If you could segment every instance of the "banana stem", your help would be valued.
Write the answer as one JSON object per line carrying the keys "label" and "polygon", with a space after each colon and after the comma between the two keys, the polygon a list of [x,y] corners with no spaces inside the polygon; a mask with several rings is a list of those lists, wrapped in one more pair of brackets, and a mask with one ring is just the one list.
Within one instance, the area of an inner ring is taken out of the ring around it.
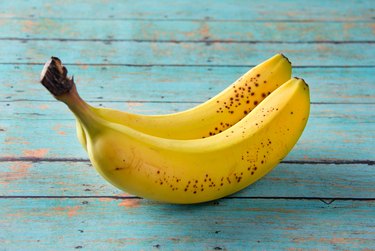
{"label": "banana stem", "polygon": [[64,65],[63,67],[61,60],[56,57],[52,57],[45,65],[41,74],[41,79],[40,81],[53,96],[58,100],[66,104],[69,108],[76,116],[79,121],[80,121],[86,132],[94,133],[100,130],[99,119],[92,110],[90,105],[83,100],[78,93],[76,87],[73,77],[69,78],[67,75],[68,71]]}

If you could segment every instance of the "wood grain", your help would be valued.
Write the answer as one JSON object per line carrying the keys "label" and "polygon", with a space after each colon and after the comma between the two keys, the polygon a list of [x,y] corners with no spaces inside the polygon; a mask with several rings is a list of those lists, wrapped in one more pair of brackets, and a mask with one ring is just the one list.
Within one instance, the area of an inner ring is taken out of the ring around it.
{"label": "wood grain", "polygon": [[[357,105],[343,104],[321,104],[311,106],[311,114],[306,128],[297,145],[287,158],[289,160],[375,160],[372,148],[375,142],[374,117],[368,116],[368,112],[374,109],[374,104],[361,104]],[[3,143],[0,147],[0,157],[25,157],[24,151],[38,149],[49,149],[43,157],[56,158],[81,158],[86,157],[75,137],[75,124],[73,116],[64,104],[54,102],[50,103],[42,102],[27,102],[0,103],[6,109],[3,115],[5,119],[0,121],[0,139]],[[191,107],[196,104],[185,103],[141,103],[102,103],[109,107],[116,107],[129,111],[138,113],[159,114],[182,110]]]}
{"label": "wood grain", "polygon": [[[0,2],[0,244],[0,250],[270,250],[372,250],[375,246],[374,188],[375,146],[374,108],[375,28],[375,9],[371,0],[340,1],[264,0],[201,1],[197,4],[180,0],[140,1],[86,0],[79,1],[15,0]],[[293,63],[293,75],[302,77],[310,84],[312,105],[311,117],[301,140],[283,162],[262,180],[232,196],[204,204],[186,206],[168,205],[140,199],[115,189],[96,173],[76,139],[73,117],[63,105],[55,101],[38,82],[43,63],[52,55],[59,56],[75,76],[82,96],[94,105],[110,107],[145,114],[158,114],[179,111],[195,106],[213,96],[250,68],[278,52],[284,52]]]}
{"label": "wood grain", "polygon": [[[251,68],[248,67],[142,67],[69,65],[69,74],[74,75],[80,94],[89,101],[108,102],[183,102],[200,103],[215,95],[225,88]],[[312,103],[375,103],[375,94],[373,72],[374,68],[293,68],[293,76],[303,77],[310,87],[311,99]],[[20,100],[51,101],[52,99],[38,82],[40,73],[43,65],[0,65],[0,76],[8,76],[0,79],[0,102],[10,102]]]}
{"label": "wood grain", "polygon": [[101,41],[109,43],[118,41],[169,42],[226,43],[315,43],[327,42],[334,43],[345,43],[374,42],[374,23],[370,22],[316,22],[306,21],[298,22],[282,21],[278,22],[256,21],[250,23],[246,21],[238,21],[234,22],[203,20],[176,20],[172,22],[168,20],[105,20],[95,19],[85,20],[53,19],[48,18],[38,19],[31,18],[29,19],[4,19],[0,21],[0,26],[3,31],[0,35],[0,40],[14,40],[27,41],[31,40],[82,41]]}
{"label": "wood grain", "polygon": [[[59,56],[66,64],[137,65],[177,65],[182,66],[209,65],[216,65],[225,67],[232,66],[242,66],[255,65],[279,52],[283,53],[297,66],[375,66],[375,44],[367,44],[363,47],[353,44],[272,44],[258,43],[254,44],[222,43],[205,44],[199,43],[181,43],[171,42],[161,43],[125,41],[108,43],[100,42],[74,41],[67,42],[53,41],[11,41],[0,40],[0,64],[11,64],[43,63],[53,56]],[[13,46],[7,46],[10,41]]]}
{"label": "wood grain", "polygon": [[215,202],[189,206],[165,205],[138,199],[94,199],[0,199],[1,210],[0,216],[3,232],[0,239],[8,249],[17,250],[33,248],[47,250],[59,248],[66,250],[77,249],[98,250],[150,250],[154,249],[179,250],[236,250],[293,249],[346,250],[351,249],[364,250],[374,246],[375,224],[372,216],[375,201],[334,201],[330,205],[318,200],[300,200],[226,199]]}
{"label": "wood grain", "polygon": [[[375,169],[375,165],[361,164],[324,164],[309,163],[303,164],[286,162],[279,165],[264,178],[245,189],[228,197],[243,198],[322,198],[335,199],[339,198],[374,199],[375,189],[372,176]],[[94,197],[107,198],[112,196],[121,197],[135,197],[117,189],[105,181],[94,169],[88,160],[72,161],[52,161],[48,159],[44,161],[18,161],[0,162],[0,196],[21,196],[26,197],[30,196],[45,197],[53,196],[60,197]]]}
{"label": "wood grain", "polygon": [[320,0],[307,3],[302,0],[280,1],[276,0],[272,0],[257,2],[249,2],[245,0],[221,1],[209,0],[205,1],[201,1],[199,5],[193,5],[188,1],[177,0],[172,3],[168,0],[164,0],[155,2],[150,2],[146,0],[134,1],[129,0],[125,1],[119,1],[85,0],[77,2],[73,0],[57,1],[52,2],[47,0],[35,1],[27,1],[18,0],[3,2],[0,11],[0,17],[7,18],[38,18],[45,17],[57,19],[107,19],[111,20],[116,19],[148,19],[179,20],[184,19],[203,20],[201,19],[234,21],[239,20],[271,20],[278,21],[282,20],[297,21],[303,20],[310,21],[320,20],[327,21],[372,21],[374,13],[373,3],[371,0],[353,1],[328,1]]}

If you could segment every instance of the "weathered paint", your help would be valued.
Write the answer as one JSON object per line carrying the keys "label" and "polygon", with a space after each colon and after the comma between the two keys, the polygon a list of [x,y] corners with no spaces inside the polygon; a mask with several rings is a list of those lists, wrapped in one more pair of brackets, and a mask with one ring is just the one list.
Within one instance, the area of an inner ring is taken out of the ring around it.
{"label": "weathered paint", "polygon": [[30,40],[86,40],[87,42],[100,40],[109,44],[113,42],[124,40],[145,41],[199,42],[204,44],[208,43],[229,42],[233,43],[262,42],[284,43],[289,42],[298,43],[309,42],[309,43],[326,41],[331,42],[373,41],[373,24],[369,22],[312,22],[308,21],[296,22],[283,21],[277,22],[270,22],[258,21],[253,22],[243,21],[230,22],[226,21],[196,20],[185,21],[176,19],[172,22],[168,20],[111,20],[74,20],[32,19],[11,19],[0,25],[3,31],[0,35],[0,39],[12,38],[25,41]]}
{"label": "weathered paint", "polygon": [[[373,198],[375,193],[373,178],[375,166],[366,164],[323,163],[317,164],[312,161],[304,163],[282,163],[265,177],[251,186],[232,196],[244,198],[249,197],[267,197],[272,198],[279,197],[300,198],[304,197],[331,198]],[[97,173],[87,160],[83,161],[63,161],[51,162],[47,160],[40,162],[17,161],[13,162],[0,162],[0,196],[99,196],[98,201],[105,201],[109,199],[105,196],[134,197],[115,188],[104,180]],[[17,179],[10,179],[10,177],[17,177]]]}
{"label": "weathered paint", "polygon": [[0,11],[0,17],[13,18],[38,18],[43,17],[58,19],[104,19],[110,21],[116,19],[156,19],[171,20],[172,23],[175,19],[212,20],[225,20],[229,21],[246,20],[250,21],[257,20],[271,20],[276,21],[285,20],[298,21],[302,20],[311,21],[317,20],[322,21],[371,21],[374,13],[372,0],[365,0],[352,2],[332,1],[328,1],[320,0],[308,3],[301,0],[294,0],[284,1],[272,0],[257,2],[251,2],[244,0],[222,1],[208,0],[199,2],[199,4],[193,5],[188,1],[176,1],[172,3],[168,0],[153,2],[145,0],[131,1],[133,0],[121,1],[84,0],[77,2],[73,0],[67,0],[62,2],[58,1],[51,2],[47,0],[35,1],[27,1],[18,0],[3,2]]}
{"label": "weathered paint", "polygon": [[[53,56],[58,56],[67,64],[75,64],[85,62],[85,64],[97,64],[144,65],[210,65],[233,66],[254,65],[279,52],[286,53],[295,66],[375,66],[375,43],[367,43],[362,47],[352,43],[342,43],[338,44],[302,43],[295,44],[285,43],[257,43],[253,44],[243,43],[219,43],[207,44],[203,43],[169,42],[158,43],[152,42],[123,41],[108,43],[99,41],[91,42],[89,46],[87,41],[38,41],[0,40],[0,64],[9,63],[19,64],[30,63],[43,63]],[[10,42],[15,46],[7,46]]]}
{"label": "weathered paint", "polygon": [[[200,103],[215,95],[232,83],[248,70],[252,66],[242,67],[138,67],[114,66],[90,66],[83,70],[80,66],[68,65],[69,74],[74,75],[80,94],[89,101],[108,102],[119,101],[140,105],[136,102],[195,102]],[[374,68],[322,68],[293,68],[293,76],[303,77],[310,86],[311,98],[312,103],[322,102],[327,103],[374,103],[375,97],[375,81],[373,77]],[[8,76],[0,79],[0,102],[0,109],[11,110],[11,106],[7,107],[7,103],[17,100],[50,101],[54,100],[43,88],[38,82],[38,78],[43,67],[42,65],[0,65],[0,76]],[[42,110],[53,109],[50,103],[40,103],[40,107],[34,108],[38,113]],[[127,106],[122,108],[126,110]],[[14,111],[18,113],[23,111]],[[262,60],[266,59],[265,55]]]}
{"label": "weathered paint", "polygon": [[3,170],[0,174],[0,183],[1,185],[6,187],[11,183],[16,181],[21,180],[21,181],[28,176],[29,169],[33,166],[32,163],[17,161],[18,162],[9,163],[5,170]]}
{"label": "weathered paint", "polygon": [[27,157],[36,158],[41,158],[45,157],[49,150],[50,149],[29,149],[27,150],[23,150],[23,156]]}
{"label": "weathered paint", "polygon": [[128,208],[138,207],[140,206],[140,202],[139,201],[141,200],[135,199],[122,199],[124,200],[120,200],[122,201],[118,203],[118,206]]}
{"label": "weathered paint", "polygon": [[[116,1],[108,0],[24,1],[1,1],[0,7],[0,183],[0,249],[11,250],[71,249],[138,250],[162,249],[167,250],[280,250],[332,250],[371,250],[375,246],[374,185],[374,98],[375,34],[373,1],[273,1],[250,2],[244,0],[224,1],[207,0],[193,6],[189,1]],[[277,52],[284,52],[294,64],[293,75],[305,78],[311,87],[312,113],[308,126],[300,141],[284,162],[262,180],[229,198],[194,206],[173,206],[137,199],[110,186],[92,168],[76,139],[73,118],[64,106],[58,103],[37,83],[43,63],[52,55],[60,56],[75,76],[82,96],[95,105],[118,108],[146,114],[174,112],[191,107],[213,96],[254,65]],[[326,198],[317,201],[310,198]]]}
{"label": "weathered paint", "polygon": [[[306,128],[297,145],[287,157],[286,160],[307,160],[311,159],[330,160],[340,159],[345,160],[374,160],[374,154],[372,147],[375,141],[375,136],[374,118],[368,115],[368,111],[374,110],[374,104],[313,104],[311,108],[311,114]],[[0,125],[5,131],[0,134],[0,140],[7,143],[0,146],[0,157],[27,157],[24,150],[43,148],[50,149],[44,157],[53,158],[87,158],[87,154],[83,150],[76,137],[74,117],[64,104],[54,102],[50,109],[44,110],[37,110],[41,102],[19,102],[11,102],[9,108],[3,112],[4,120],[0,120]],[[198,104],[194,103],[140,103],[143,105],[129,107],[125,102],[96,102],[92,105],[111,107],[138,113],[157,114],[168,113],[177,110],[183,110]],[[65,134],[59,134],[53,127],[62,127]],[[17,144],[24,141],[28,144]],[[43,90],[48,97],[51,95]],[[31,123],[33,130],[29,130]],[[21,111],[15,114],[14,111]]]}
{"label": "weathered paint", "polygon": [[68,250],[72,249],[103,250],[150,250],[155,249],[172,250],[286,250],[294,248],[298,250],[361,250],[374,247],[375,222],[372,216],[375,201],[347,201],[337,200],[329,204],[317,200],[253,199],[226,199],[215,202],[189,206],[173,206],[156,203],[145,200],[133,199],[137,207],[123,207],[118,205],[131,199],[114,199],[102,202],[94,198],[68,199],[0,199],[2,231],[2,242],[9,250],[42,250],[57,249]]}

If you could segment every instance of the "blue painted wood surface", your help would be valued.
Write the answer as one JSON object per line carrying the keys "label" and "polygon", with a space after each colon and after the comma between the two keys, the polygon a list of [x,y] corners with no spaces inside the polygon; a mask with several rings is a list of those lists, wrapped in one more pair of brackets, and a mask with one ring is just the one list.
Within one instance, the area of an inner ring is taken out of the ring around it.
{"label": "blue painted wood surface", "polygon": [[201,1],[199,6],[192,5],[190,1],[179,0],[172,2],[169,0],[163,0],[155,2],[151,2],[147,0],[140,0],[135,2],[131,0],[119,1],[114,1],[98,0],[94,1],[88,0],[83,0],[78,3],[74,0],[56,1],[43,0],[37,1],[20,1],[8,1],[3,3],[0,12],[1,17],[13,19],[18,18],[35,18],[44,17],[60,19],[103,19],[107,20],[118,19],[152,19],[174,20],[184,19],[205,20],[209,19],[216,20],[227,20],[231,21],[242,20],[273,20],[277,21],[281,20],[298,21],[302,20],[315,21],[324,21],[328,22],[333,21],[364,21],[371,22],[374,12],[372,0],[339,1],[339,0],[330,1],[318,0],[308,4],[299,0],[280,1],[276,0],[270,0],[263,2],[250,2],[242,0],[221,1],[211,0]]}
{"label": "blue painted wood surface", "polygon": [[[371,136],[375,134],[374,117],[368,117],[368,112],[375,108],[374,104],[313,104],[307,127],[296,146],[289,154],[286,159],[292,161],[340,160],[345,161],[359,160],[363,161],[374,160],[373,148],[369,147],[375,144],[375,138]],[[22,157],[26,149],[47,149],[42,158],[83,158],[87,159],[87,155],[82,151],[75,135],[75,125],[74,118],[63,104],[55,102],[47,102],[34,101],[31,106],[28,101],[17,101],[10,103],[3,104],[14,116],[4,112],[4,117],[9,119],[0,122],[0,126],[4,131],[0,137],[6,144],[1,146],[0,158],[17,157]],[[162,103],[130,103],[124,104],[117,102],[102,104],[109,107],[115,107],[134,112],[155,113],[171,112],[175,109],[180,111],[194,105],[190,103]],[[29,132],[30,125],[32,125],[34,133]],[[48,137],[44,137],[46,130],[50,132]],[[56,137],[52,143],[50,137]],[[14,140],[23,144],[12,143]],[[27,123],[19,123],[20,119]],[[73,144],[71,139],[75,140]]]}
{"label": "blue painted wood surface", "polygon": [[[119,103],[130,102],[144,102],[146,108],[148,103],[156,102],[163,103],[193,103],[186,106],[192,106],[196,103],[200,103],[215,95],[235,80],[250,68],[249,66],[235,67],[178,67],[172,66],[154,67],[129,67],[101,65],[102,66],[85,65],[77,66],[72,64],[69,68],[71,74],[75,75],[79,90],[84,98],[91,102],[115,102]],[[341,67],[331,68],[301,68],[293,67],[293,76],[302,76],[311,86],[311,102],[316,103],[364,103],[373,104],[375,99],[375,90],[373,86],[373,67],[367,67],[345,68]],[[33,73],[41,70],[42,65],[8,65],[0,65],[0,75],[10,77],[0,79],[0,99],[8,102],[24,100],[41,101],[39,102],[51,101],[55,102],[53,98],[46,95],[42,96],[40,94],[42,87],[34,83],[38,77]],[[148,111],[163,113],[170,106],[166,105],[158,111]],[[141,106],[133,108],[140,112],[146,113]],[[115,104],[105,104],[113,107]]]}
{"label": "blue painted wood surface", "polygon": [[[302,43],[293,44],[285,43],[278,44],[270,43],[257,43],[253,44],[239,43],[214,43],[209,45],[205,43],[146,42],[128,41],[109,43],[93,41],[91,46],[87,46],[87,41],[65,41],[61,42],[53,41],[28,41],[26,47],[24,40],[11,40],[13,47],[8,48],[9,41],[0,40],[0,63],[26,64],[39,63],[39,58],[48,58],[52,55],[64,55],[65,64],[103,64],[127,66],[131,65],[142,66],[146,65],[209,66],[220,66],[224,67],[250,65],[255,65],[279,52],[285,53],[296,66],[317,66],[362,67],[375,65],[375,43],[366,43],[366,53],[356,44],[347,43],[334,44],[316,43],[318,44]],[[73,55],[80,55],[79,57]]]}
{"label": "blue painted wood surface", "polygon": [[8,18],[1,21],[3,31],[0,38],[7,38],[33,40],[71,40],[76,41],[89,39],[108,43],[113,42],[137,40],[135,41],[174,42],[198,42],[202,43],[225,42],[241,43],[268,42],[272,43],[321,42],[342,42],[349,43],[371,41],[373,37],[373,24],[369,22],[313,22],[309,21],[293,22],[289,20],[275,22],[269,21],[256,21],[238,20],[231,22],[220,20],[174,20],[170,22],[169,20],[121,19],[108,20],[94,19],[75,21],[77,20],[48,18],[38,19],[33,18],[13,19]]}
{"label": "blue painted wood surface", "polygon": [[[272,1],[250,2],[242,0],[222,1],[207,0],[194,5],[189,1],[115,1],[111,0],[17,1],[0,2],[0,250],[66,250],[75,249],[98,250],[357,250],[373,250],[375,246],[375,115],[375,79],[375,9],[371,0],[345,1]],[[253,66],[278,52],[284,52],[293,63],[293,75],[302,77],[310,84],[312,107],[308,126],[295,148],[279,166],[262,180],[238,193],[218,201],[192,206],[165,205],[142,199],[118,190],[107,183],[95,172],[75,137],[75,124],[72,116],[62,104],[55,101],[38,82],[40,72],[45,61],[52,55],[61,57],[75,76],[81,95],[94,105],[110,107],[146,114],[159,114],[183,110],[209,99]]]}
{"label": "blue painted wood surface", "polygon": [[[89,198],[66,198],[62,199],[46,198],[36,199],[1,199],[1,219],[7,218],[6,225],[8,229],[17,229],[16,233],[12,231],[4,232],[2,242],[11,250],[72,250],[76,249],[97,250],[262,250],[310,250],[369,250],[373,247],[374,225],[369,215],[373,214],[374,201],[336,201],[332,203],[315,200],[238,199],[225,199],[215,202],[192,206],[165,205],[149,201],[134,199]],[[352,216],[356,211],[356,217]]]}

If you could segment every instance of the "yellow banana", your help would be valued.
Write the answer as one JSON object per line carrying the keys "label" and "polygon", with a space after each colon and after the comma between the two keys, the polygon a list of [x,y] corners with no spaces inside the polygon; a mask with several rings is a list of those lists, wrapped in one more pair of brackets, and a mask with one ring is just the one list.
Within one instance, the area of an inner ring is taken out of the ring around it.
{"label": "yellow banana", "polygon": [[66,72],[58,60],[50,62],[44,73],[42,82],[50,92],[54,94],[57,99],[65,103],[80,121],[86,133],[89,158],[96,169],[104,178],[115,186],[125,191],[145,198],[172,203],[197,203],[217,199],[241,190],[262,177],[278,164],[289,152],[297,142],[304,129],[308,119],[310,107],[309,88],[302,79],[292,78],[271,94],[250,113],[228,130],[214,136],[201,139],[181,140],[162,138],[150,135],[120,124],[107,121],[93,111],[91,107],[79,97],[73,81],[65,77]]}
{"label": "yellow banana", "polygon": [[[291,65],[288,59],[282,54],[277,54],[263,62],[250,70],[236,81],[214,97],[207,101],[193,108],[178,113],[162,115],[148,115],[134,114],[112,109],[92,107],[91,108],[97,115],[108,121],[125,125],[148,134],[165,138],[182,139],[190,139],[201,138],[211,136],[223,131],[239,121],[255,108],[262,100],[279,86],[291,78]],[[86,138],[83,129],[77,119],[77,132],[78,138],[82,145],[86,148]]]}

